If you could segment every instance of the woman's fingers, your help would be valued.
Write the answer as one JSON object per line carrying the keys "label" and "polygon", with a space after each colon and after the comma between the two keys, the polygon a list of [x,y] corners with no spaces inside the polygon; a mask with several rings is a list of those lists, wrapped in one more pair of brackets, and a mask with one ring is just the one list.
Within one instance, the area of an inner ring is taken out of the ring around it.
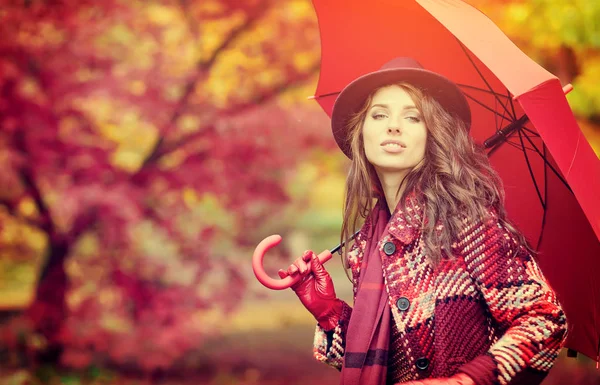
{"label": "woman's fingers", "polygon": [[294,262],[294,266],[296,266],[296,267],[301,275],[302,275],[306,274],[308,270],[308,266],[306,262],[304,260],[302,256],[301,258],[299,258]]}
{"label": "woman's fingers", "polygon": [[309,250],[306,250],[301,257],[296,259],[286,270],[280,269],[278,272],[278,274],[282,279],[288,276],[295,275],[293,274],[299,273],[303,275],[307,274],[308,268],[308,263],[311,259],[313,252]]}
{"label": "woman's fingers", "polygon": [[298,272],[298,268],[294,263],[290,265],[287,270],[288,275],[292,275]]}

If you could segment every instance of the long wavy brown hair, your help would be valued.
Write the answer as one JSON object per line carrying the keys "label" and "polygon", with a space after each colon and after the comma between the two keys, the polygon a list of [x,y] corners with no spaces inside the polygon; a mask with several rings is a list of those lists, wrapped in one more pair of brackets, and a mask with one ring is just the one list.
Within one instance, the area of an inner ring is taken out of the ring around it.
{"label": "long wavy brown hair", "polygon": [[[501,224],[514,236],[517,241],[533,253],[523,236],[507,218],[504,206],[504,191],[501,179],[490,163],[487,155],[482,148],[476,145],[469,134],[465,123],[460,119],[449,114],[434,98],[411,84],[401,82],[392,84],[400,87],[409,94],[423,118],[427,129],[427,136],[424,160],[410,171],[399,186],[398,193],[402,184],[406,185],[398,204],[403,211],[406,196],[414,190],[423,201],[425,222],[421,230],[427,254],[435,266],[444,256],[453,257],[451,245],[465,224],[461,221],[466,216],[473,219],[484,220],[492,207],[496,210]],[[374,168],[366,158],[363,141],[362,128],[374,95],[382,86],[371,92],[358,112],[350,117],[347,126],[350,131],[349,137],[352,154],[352,160],[346,184],[341,240],[347,240],[358,227],[358,223],[367,217],[378,199],[385,199],[382,188]],[[342,256],[343,266],[347,267],[347,253],[349,248],[345,247]],[[440,222],[443,226],[441,231],[433,231]]]}

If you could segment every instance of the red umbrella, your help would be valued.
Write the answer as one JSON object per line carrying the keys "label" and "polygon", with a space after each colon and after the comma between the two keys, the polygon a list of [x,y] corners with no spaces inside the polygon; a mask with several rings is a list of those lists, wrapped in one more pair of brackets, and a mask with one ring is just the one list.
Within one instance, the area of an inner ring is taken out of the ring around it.
{"label": "red umbrella", "polygon": [[538,250],[541,267],[557,293],[567,315],[569,332],[566,346],[597,360],[600,353],[600,192],[600,162],[578,127],[558,79],[531,60],[510,41],[493,22],[478,10],[460,0],[381,0],[375,1],[353,0],[313,0],[319,22],[322,47],[321,70],[315,98],[330,116],[337,94],[351,81],[359,76],[379,69],[383,64],[396,57],[405,56],[414,58],[427,69],[440,73],[459,84],[469,101],[472,112],[471,134],[478,143],[485,143],[494,168],[501,174],[505,185],[507,209],[510,217]]}

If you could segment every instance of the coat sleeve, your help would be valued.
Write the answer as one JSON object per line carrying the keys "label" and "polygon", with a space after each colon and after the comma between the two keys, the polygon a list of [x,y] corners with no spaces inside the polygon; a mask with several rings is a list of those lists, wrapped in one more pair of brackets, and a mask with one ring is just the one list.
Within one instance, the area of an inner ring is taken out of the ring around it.
{"label": "coat sleeve", "polygon": [[555,362],[566,337],[566,318],[554,292],[534,259],[524,247],[519,245],[506,229],[499,222],[496,215],[492,212],[488,220],[466,227],[457,245],[465,261],[467,269],[483,296],[493,319],[502,334],[485,355],[478,357],[462,366],[459,371],[467,374],[474,379],[477,385],[506,384],[536,384],[542,381]]}
{"label": "coat sleeve", "polygon": [[343,314],[337,326],[331,331],[326,331],[317,324],[314,338],[313,351],[313,355],[317,360],[332,366],[341,371],[343,362],[343,358],[345,346],[346,334],[348,324],[352,310],[350,306],[344,302],[343,305]]}
{"label": "coat sleeve", "polygon": [[[341,371],[343,363],[343,359],[348,325],[352,312],[352,308],[345,301],[343,304],[343,314],[337,326],[331,331],[325,331],[317,324],[314,338],[313,349],[313,355],[317,360],[332,366]],[[358,234],[352,247],[349,251],[347,263],[352,273],[353,293],[354,300],[356,298],[357,288],[362,258],[362,252],[365,244],[363,231]]]}

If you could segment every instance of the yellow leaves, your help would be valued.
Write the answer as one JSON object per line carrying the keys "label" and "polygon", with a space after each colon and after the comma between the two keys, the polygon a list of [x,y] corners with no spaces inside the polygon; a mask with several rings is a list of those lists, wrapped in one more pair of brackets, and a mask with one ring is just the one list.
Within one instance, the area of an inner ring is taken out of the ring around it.
{"label": "yellow leaves", "polygon": [[166,101],[171,102],[173,102],[180,99],[183,93],[184,89],[182,86],[175,84],[171,84],[173,85],[166,85],[163,89],[163,95]]}
{"label": "yellow leaves", "polygon": [[[228,105],[229,99],[232,95],[240,98],[249,97],[252,93],[252,88],[243,86],[244,81],[258,80],[265,86],[277,79],[281,78],[281,75],[277,76],[279,70],[268,65],[265,57],[261,55],[249,56],[242,50],[230,50],[221,54],[221,59],[218,65],[214,66],[207,81],[196,91],[200,94],[205,94],[216,107],[224,108]],[[238,70],[242,68],[255,72],[257,76],[253,79],[243,79]]]}
{"label": "yellow leaves", "polygon": [[65,39],[65,33],[57,28],[54,24],[46,21],[39,21],[33,25],[29,25],[25,22],[22,23],[22,27],[17,34],[17,40],[20,45],[26,46],[34,48],[39,47],[49,48],[49,46],[54,46],[63,43]]}
{"label": "yellow leaves", "polygon": [[[47,244],[47,239],[44,233],[36,228],[22,222],[17,218],[10,216],[3,208],[0,212],[0,221],[2,225],[0,232],[0,244],[7,246],[14,246],[18,244],[25,246],[36,254],[43,251]],[[30,198],[25,198],[19,203],[18,212],[26,217],[30,215],[33,216],[36,212],[33,202]],[[20,255],[21,259],[26,256]],[[2,256],[7,257],[7,255]]]}
{"label": "yellow leaves", "polygon": [[98,79],[101,75],[99,72],[92,71],[91,69],[85,67],[81,67],[76,70],[75,75],[75,79],[80,82],[83,83]]}
{"label": "yellow leaves", "polygon": [[181,17],[180,12],[173,8],[165,5],[153,3],[148,3],[143,9],[145,9],[149,21],[160,26],[163,26],[175,23],[181,21]]}
{"label": "yellow leaves", "polygon": [[197,130],[200,125],[200,120],[197,116],[186,114],[181,117],[177,122],[177,126],[179,130],[183,133],[187,133]]}
{"label": "yellow leaves", "polygon": [[33,79],[29,78],[24,78],[20,83],[20,85],[19,90],[22,96],[27,98],[32,97],[33,97],[40,92],[40,90],[37,84]]}
{"label": "yellow leaves", "polygon": [[18,207],[18,211],[22,213],[25,217],[30,217],[34,216],[37,212],[35,204],[32,199],[23,199],[20,203]]}
{"label": "yellow leaves", "polygon": [[[306,73],[318,65],[320,52],[318,48],[319,40],[317,28],[309,28],[313,25],[316,27],[316,16],[309,0],[291,0],[266,9],[263,15],[249,27],[244,30],[227,49],[220,53],[218,59],[213,66],[204,85],[195,90],[199,96],[209,100],[218,107],[223,108],[232,103],[249,101],[261,94],[293,82],[293,72]],[[210,24],[220,25],[216,22],[205,23],[203,36],[205,56],[225,39],[228,29],[221,24],[220,30]]]}
{"label": "yellow leaves", "polygon": [[129,91],[134,95],[139,96],[144,94],[146,90],[146,86],[145,83],[139,80],[134,80],[129,83]]}
{"label": "yellow leaves", "polygon": [[586,116],[596,115],[600,114],[600,94],[598,86],[600,82],[600,54],[584,56],[580,62],[582,71],[573,83],[574,89],[567,97],[573,110],[577,115]]}
{"label": "yellow leaves", "polygon": [[100,246],[100,241],[96,235],[88,232],[82,235],[79,239],[77,243],[77,252],[78,257],[85,259],[94,255],[99,250]]}
{"label": "yellow leaves", "polygon": [[101,327],[110,332],[124,333],[129,332],[136,326],[133,323],[124,317],[119,316],[111,312],[107,311],[102,313],[100,324]]}
{"label": "yellow leaves", "polygon": [[53,24],[49,23],[39,23],[39,34],[45,39],[46,44],[53,45],[57,45],[63,43],[65,39],[65,35],[64,31],[59,30]]}
{"label": "yellow leaves", "polygon": [[316,17],[315,12],[310,2],[305,0],[294,0],[287,2],[285,10],[285,14],[288,20],[303,20]]}
{"label": "yellow leaves", "polygon": [[300,72],[305,72],[314,66],[317,61],[318,61],[319,57],[313,53],[307,52],[301,52],[293,56],[293,64],[296,70]]}
{"label": "yellow leaves", "polygon": [[279,70],[275,68],[264,67],[261,71],[257,73],[254,79],[258,85],[265,88],[271,85],[280,83],[285,80],[283,73]]}
{"label": "yellow leaves", "polygon": [[219,45],[220,45],[230,31],[239,26],[245,21],[245,15],[240,12],[234,12],[227,18],[214,20],[204,21],[199,25],[199,32],[201,37],[200,52],[200,59],[205,60],[211,56]]}
{"label": "yellow leaves", "polygon": [[98,296],[99,301],[103,306],[110,307],[117,305],[121,302],[122,298],[121,292],[112,287],[104,287],[99,291]]}
{"label": "yellow leaves", "polygon": [[[143,256],[148,263],[143,263],[137,269],[135,274],[143,279],[152,280],[159,280],[165,284],[171,284],[188,285],[192,283],[197,273],[198,267],[196,264],[189,264],[182,260],[179,250],[179,245],[166,235],[163,230],[150,221],[144,221],[137,225],[133,228],[131,237],[134,250],[137,250],[136,254]],[[158,272],[156,266],[165,266],[164,271]]]}
{"label": "yellow leaves", "polygon": [[131,230],[131,238],[134,248],[140,251],[141,254],[150,258],[165,262],[178,256],[178,250],[177,245],[172,242],[153,222],[147,220],[139,223]]}
{"label": "yellow leaves", "polygon": [[224,6],[222,5],[220,1],[214,0],[203,0],[199,5],[199,10],[202,15],[202,13],[211,14],[216,14],[221,12],[224,10]]}
{"label": "yellow leaves", "polygon": [[[135,69],[144,70],[150,69],[154,65],[153,57],[161,48],[152,35],[148,34],[141,34],[131,30],[126,24],[115,24],[107,28],[106,32],[98,36],[94,43],[99,52],[114,59],[129,70]],[[115,70],[118,72],[127,72],[122,70]]]}
{"label": "yellow leaves", "polygon": [[310,207],[317,210],[341,212],[345,179],[344,175],[322,166],[317,166],[315,162],[305,162],[299,166],[296,178],[295,185],[303,186],[296,193],[301,192],[304,196],[308,197]]}
{"label": "yellow leaves", "polygon": [[199,199],[198,195],[195,190],[188,187],[187,187],[183,189],[183,199],[186,205],[191,208],[192,207],[196,204],[198,203]]}
{"label": "yellow leaves", "polygon": [[201,217],[204,224],[214,226],[231,231],[234,231],[235,224],[233,220],[233,215],[229,213],[214,194],[210,193],[205,193],[200,198],[195,208],[199,217]]}
{"label": "yellow leaves", "polygon": [[[68,307],[72,309],[76,309],[87,299],[97,294],[97,286],[93,281],[82,279],[83,285],[79,286],[74,289],[67,292],[65,299]],[[94,281],[98,281],[98,277],[94,275]]]}
{"label": "yellow leaves", "polygon": [[29,77],[24,77],[19,83],[19,92],[23,98],[27,99],[35,103],[42,105],[46,103],[47,99],[44,92],[42,92],[37,82],[33,79]]}
{"label": "yellow leaves", "polygon": [[157,139],[158,134],[158,130],[155,126],[148,122],[136,111],[131,109],[124,111],[122,105],[117,102],[106,98],[91,97],[85,100],[80,99],[77,104],[94,120],[101,135],[117,144],[117,148],[111,155],[111,160],[116,166],[129,171],[134,171],[138,169],[147,155],[152,149]]}
{"label": "yellow leaves", "polygon": [[182,149],[178,149],[165,156],[161,157],[158,164],[160,168],[165,170],[167,169],[171,169],[175,168],[179,166],[184,162],[188,155],[188,153]]}
{"label": "yellow leaves", "polygon": [[526,40],[539,49],[554,49],[562,45],[567,45],[573,48],[582,48],[590,45],[594,45],[594,41],[598,41],[596,23],[600,14],[600,8],[597,2],[586,0],[556,1],[540,0],[530,0],[522,2],[510,2],[506,4],[497,4],[496,7],[502,7],[499,13],[504,15],[504,22],[500,24],[505,33]]}
{"label": "yellow leaves", "polygon": [[[9,215],[4,209],[0,209],[0,221],[2,225],[0,232],[0,242],[2,249],[0,256],[0,308],[19,308],[27,306],[33,297],[37,273],[40,267],[48,241],[44,233],[35,228],[28,225]],[[29,203],[24,200],[25,211]],[[22,204],[18,210],[23,210]]]}
{"label": "yellow leaves", "polygon": [[123,24],[115,24],[106,30],[104,37],[100,39],[107,44],[119,44],[125,46],[130,46],[136,41],[136,36],[134,32],[129,29],[127,25]]}
{"label": "yellow leaves", "polygon": [[183,192],[184,201],[189,208],[188,212],[178,218],[177,223],[177,227],[186,237],[195,238],[204,230],[208,228],[214,229],[215,234],[213,240],[214,245],[212,252],[216,255],[228,255],[234,252],[235,247],[231,238],[231,234],[236,234],[238,230],[234,214],[229,212],[217,196],[211,193],[205,193],[200,196],[186,188]]}

